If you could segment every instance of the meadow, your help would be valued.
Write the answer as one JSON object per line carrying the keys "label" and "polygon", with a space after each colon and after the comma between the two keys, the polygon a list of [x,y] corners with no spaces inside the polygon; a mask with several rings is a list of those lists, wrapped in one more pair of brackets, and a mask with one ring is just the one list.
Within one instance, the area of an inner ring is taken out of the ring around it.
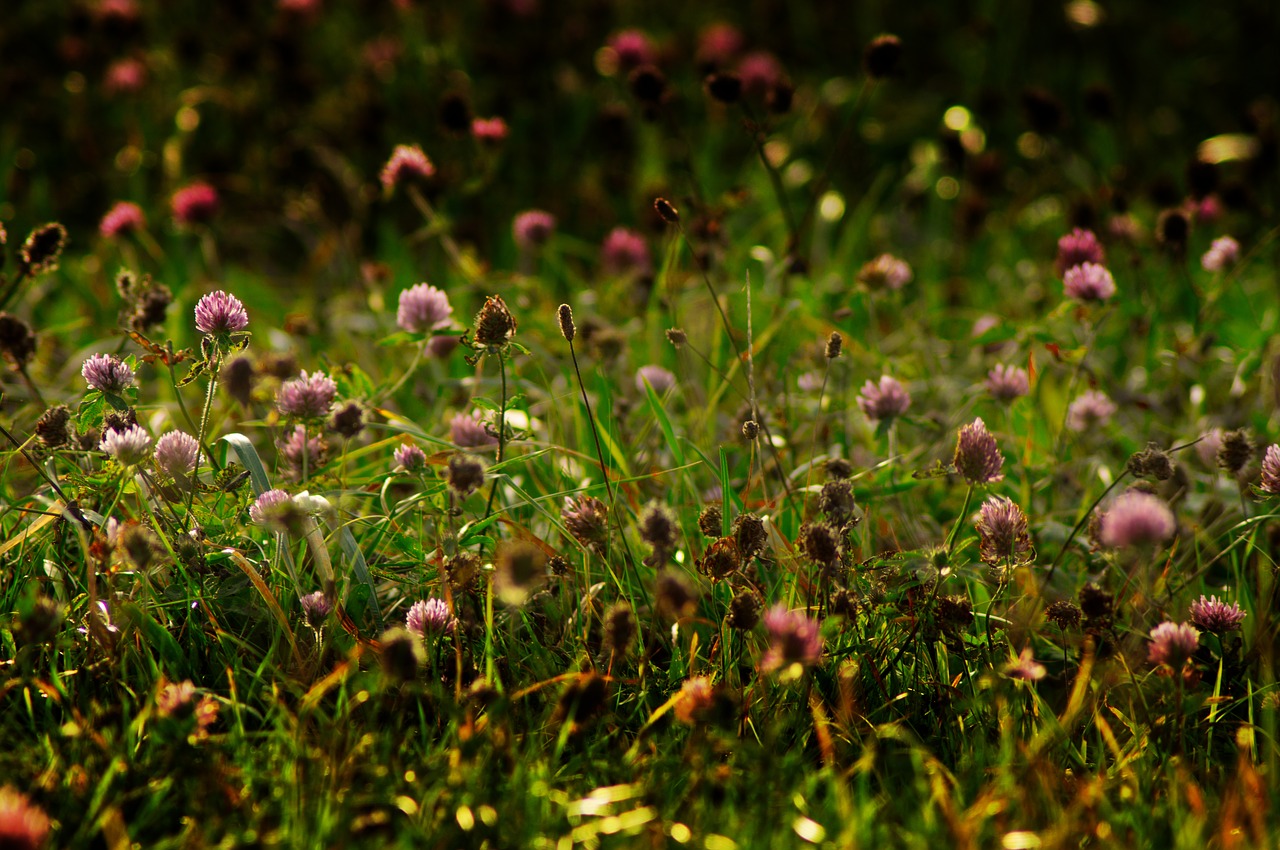
{"label": "meadow", "polygon": [[469,847],[483,848],[762,847],[1275,847],[1280,796],[1277,576],[1280,553],[1280,112],[1268,39],[1280,14],[1265,1],[1212,10],[1198,4],[984,3],[897,8],[884,4],[551,2],[60,0],[16,3],[0,27],[0,394],[0,848]]}

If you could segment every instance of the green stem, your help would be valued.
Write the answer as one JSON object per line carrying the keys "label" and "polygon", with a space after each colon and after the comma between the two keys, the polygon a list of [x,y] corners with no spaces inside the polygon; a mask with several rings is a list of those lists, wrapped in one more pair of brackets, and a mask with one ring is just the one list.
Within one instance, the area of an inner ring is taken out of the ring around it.
{"label": "green stem", "polygon": [[[506,439],[505,420],[505,414],[507,399],[507,384],[505,368],[505,355],[500,352],[498,356],[500,366],[501,388],[501,398],[498,425],[498,451],[495,465],[499,465],[503,462]],[[498,478],[496,474],[492,481],[484,518],[487,519],[492,515],[495,498],[498,487]]]}
{"label": "green stem", "polygon": [[[209,364],[210,377],[201,416],[197,438],[198,445],[203,449],[212,407],[215,398],[221,362],[220,351],[215,353]],[[188,519],[192,521],[192,526],[194,529],[194,522],[192,516],[192,511],[197,488],[193,486],[189,490],[186,508]],[[212,464],[212,454],[209,455]]]}

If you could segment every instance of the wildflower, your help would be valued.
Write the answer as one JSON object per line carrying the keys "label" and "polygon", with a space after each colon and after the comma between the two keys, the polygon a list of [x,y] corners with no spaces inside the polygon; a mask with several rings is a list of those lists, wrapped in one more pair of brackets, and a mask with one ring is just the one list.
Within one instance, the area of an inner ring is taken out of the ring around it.
{"label": "wildflower", "polygon": [[327,429],[347,439],[355,438],[365,427],[365,411],[362,405],[355,401],[349,401],[334,410],[330,416],[326,424]]}
{"label": "wildflower", "polygon": [[459,497],[464,499],[473,492],[483,486],[485,471],[484,463],[475,455],[460,452],[450,455],[445,472],[445,480],[448,485]]}
{"label": "wildflower", "polygon": [[742,84],[742,89],[746,94],[758,97],[763,96],[781,81],[783,74],[782,67],[775,56],[767,51],[754,51],[747,54],[741,59],[737,68],[737,75]]}
{"label": "wildflower", "polygon": [[298,378],[285,382],[277,392],[276,403],[278,411],[286,417],[304,420],[316,420],[326,416],[336,396],[337,384],[325,373],[318,371],[311,373],[303,370]]}
{"label": "wildflower", "polygon": [[1166,666],[1179,673],[1185,664],[1192,656],[1198,647],[1199,641],[1199,632],[1187,623],[1177,624],[1167,621],[1155,627],[1150,633],[1151,643],[1148,656],[1150,662],[1157,665]]}
{"label": "wildflower", "polygon": [[601,249],[601,262],[606,274],[618,276],[632,274],[639,276],[647,276],[652,271],[652,262],[648,245],[640,234],[627,228],[616,227],[606,236]]}
{"label": "wildflower", "polygon": [[748,560],[754,557],[764,549],[768,539],[768,534],[764,521],[753,514],[747,513],[738,516],[734,521],[731,528],[735,540],[744,559]]}
{"label": "wildflower", "polygon": [[145,430],[135,424],[122,430],[108,429],[100,444],[100,449],[125,467],[137,466],[150,456],[152,448],[152,440]]}
{"label": "wildflower", "polygon": [[424,601],[415,602],[410,608],[406,617],[406,629],[424,638],[454,632],[457,621],[450,611],[447,602],[437,598],[430,598]]}
{"label": "wildflower", "polygon": [[741,556],[735,541],[730,536],[716,540],[696,563],[698,572],[709,577],[714,581],[720,581],[726,579],[740,568],[742,564]]}
{"label": "wildflower", "polygon": [[548,557],[540,546],[528,540],[515,540],[500,546],[496,554],[494,566],[494,589],[499,599],[509,605],[522,605],[534,589],[546,581]]}
{"label": "wildflower", "polygon": [[857,280],[870,290],[875,291],[887,290],[896,291],[912,280],[913,274],[911,267],[905,261],[885,252],[862,266],[857,275]]}
{"label": "wildflower", "polygon": [[131,94],[139,91],[145,86],[147,78],[147,65],[141,60],[134,57],[126,57],[113,62],[106,68],[102,85],[104,92],[109,95],[126,94]]}
{"label": "wildflower", "polygon": [[66,229],[60,223],[55,222],[42,225],[32,230],[20,248],[19,253],[19,271],[33,277],[56,270],[68,238]]}
{"label": "wildflower", "polygon": [[731,628],[742,631],[748,631],[754,628],[760,619],[760,614],[763,604],[759,595],[755,591],[747,589],[740,592],[734,596],[730,602],[729,609],[725,619],[725,624]]}
{"label": "wildflower", "polygon": [[652,547],[655,566],[665,562],[676,548],[679,531],[674,514],[666,506],[656,502],[650,502],[641,512],[638,519],[639,533],[642,541]]}
{"label": "wildflower", "polygon": [[1164,481],[1173,477],[1175,469],[1174,463],[1170,455],[1156,443],[1150,441],[1145,449],[1130,456],[1126,464],[1127,470],[1137,478],[1151,477],[1157,480]]}
{"label": "wildflower", "polygon": [[1035,660],[1032,649],[1028,646],[1023,649],[1017,659],[1005,666],[1005,675],[1011,678],[1027,681],[1037,681],[1043,678],[1046,673],[1046,668]]}
{"label": "wildflower", "polygon": [[513,220],[512,230],[515,243],[522,250],[528,251],[546,244],[554,233],[556,225],[556,218],[551,214],[545,211],[537,209],[532,209],[517,214]]}
{"label": "wildflower", "polygon": [[145,228],[145,216],[140,206],[131,202],[122,201],[116,203],[103,217],[99,225],[99,232],[104,238],[115,239]]}
{"label": "wildflower", "polygon": [[755,419],[746,419],[741,426],[741,432],[745,440],[752,442],[758,438],[760,431],[760,425]]}
{"label": "wildflower", "polygon": [[1030,557],[1030,542],[1027,517],[1020,507],[1008,498],[993,496],[981,506],[978,519],[975,524],[979,534],[981,559],[992,566],[1025,563]]}
{"label": "wildflower", "polygon": [[881,376],[877,385],[868,379],[856,401],[859,407],[868,418],[874,421],[890,420],[902,415],[909,409],[911,402],[910,395],[899,381],[889,376]]}
{"label": "wildflower", "polygon": [[959,432],[954,457],[954,463],[957,471],[971,484],[983,484],[1003,480],[1002,468],[1004,460],[993,435],[989,433],[982,419],[978,418],[973,423],[963,426]]}
{"label": "wildflower", "polygon": [[892,75],[896,69],[903,52],[902,42],[897,36],[890,34],[881,34],[870,41],[864,51],[863,64],[868,76],[875,80],[883,79]]}
{"label": "wildflower", "polygon": [[19,367],[24,366],[34,354],[36,349],[36,340],[34,331],[26,321],[6,312],[0,312],[0,351]]}
{"label": "wildflower", "polygon": [[825,483],[821,490],[817,501],[818,509],[828,516],[832,521],[841,524],[847,523],[852,517],[855,507],[855,503],[852,482],[844,479],[836,479]]}
{"label": "wildflower", "polygon": [[630,605],[624,601],[619,601],[610,608],[604,619],[604,641],[605,645],[614,657],[624,657],[635,637],[637,631],[635,619]]}
{"label": "wildflower", "polygon": [[843,480],[851,478],[853,471],[852,465],[848,459],[836,457],[828,460],[825,465],[825,471],[830,478]]}
{"label": "wildflower", "polygon": [[505,140],[508,134],[508,127],[505,121],[500,117],[484,118],[477,117],[472,120],[471,132],[474,139],[482,144],[495,145]]}
{"label": "wildflower", "polygon": [[1085,263],[1100,265],[1105,264],[1105,253],[1096,235],[1090,230],[1075,227],[1071,232],[1061,237],[1058,242],[1058,251],[1056,263],[1056,269],[1059,276],[1064,276],[1068,270]]}
{"label": "wildflower", "polygon": [[625,72],[641,66],[653,64],[657,58],[656,49],[648,35],[637,29],[628,29],[614,33],[608,40],[607,45],[616,56],[619,67]]}
{"label": "wildflower", "polygon": [[1082,432],[1092,426],[1101,426],[1107,424],[1118,409],[1108,396],[1098,390],[1088,390],[1072,401],[1068,408],[1066,423],[1068,428],[1077,432]]}
{"label": "wildflower", "polygon": [[644,394],[646,382],[660,397],[675,386],[676,381],[675,374],[660,366],[652,364],[638,368],[635,377],[635,385],[638,391]]}
{"label": "wildflower", "polygon": [[655,597],[657,610],[665,617],[678,620],[691,616],[697,609],[698,597],[687,581],[676,571],[668,569],[659,570],[655,588]]}
{"label": "wildflower", "polygon": [[832,332],[829,336],[825,348],[824,353],[827,360],[833,360],[841,356],[843,345],[843,337],[837,332]]}
{"label": "wildflower", "polygon": [[1087,262],[1068,268],[1063,277],[1065,294],[1072,299],[1085,303],[1105,301],[1115,294],[1116,288],[1113,276],[1107,268],[1095,263]]}
{"label": "wildflower", "polygon": [[42,809],[31,802],[29,798],[11,786],[0,787],[0,847],[9,848],[16,850],[37,850],[44,845],[50,829],[50,821]]}
{"label": "wildflower", "polygon": [[288,533],[289,520],[296,517],[297,513],[291,496],[283,490],[271,489],[262,493],[249,508],[250,519],[255,523],[278,533]]}
{"label": "wildflower", "polygon": [[435,175],[435,168],[419,145],[398,145],[381,171],[379,179],[386,189],[390,190],[410,179],[428,180]]}
{"label": "wildflower", "polygon": [[572,536],[585,546],[601,550],[608,537],[608,508],[602,501],[595,497],[583,495],[576,498],[566,497],[561,513],[563,523]]}
{"label": "wildflower", "polygon": [[1058,600],[1048,606],[1045,613],[1047,619],[1054,623],[1062,630],[1078,625],[1082,616],[1082,609],[1068,600]]}
{"label": "wildflower", "polygon": [[184,480],[197,470],[200,453],[199,444],[195,438],[181,431],[175,430],[162,435],[156,442],[155,458],[157,466],[172,479]]}
{"label": "wildflower", "polygon": [[286,440],[278,445],[279,450],[295,475],[299,476],[306,470],[312,473],[326,462],[328,453],[328,446],[321,436],[310,436],[305,426],[298,424],[288,434]]}
{"label": "wildflower", "polygon": [[424,468],[426,463],[426,453],[416,445],[404,444],[395,449],[393,453],[393,459],[397,466],[408,472],[415,472]]}
{"label": "wildflower", "polygon": [[710,678],[700,676],[686,680],[682,686],[674,711],[676,719],[683,724],[692,725],[704,718],[715,708],[715,694]]}
{"label": "wildflower", "polygon": [[515,334],[517,329],[517,323],[500,295],[490,295],[475,318],[474,339],[478,346],[486,348],[500,348],[507,345]]}
{"label": "wildflower", "polygon": [[243,331],[248,325],[248,315],[241,301],[233,295],[220,290],[202,296],[194,311],[196,328],[204,334],[214,336]]}
{"label": "wildflower", "polygon": [[332,610],[332,604],[322,591],[317,591],[299,598],[305,620],[312,629],[319,630]]}
{"label": "wildflower", "polygon": [[1215,596],[1208,598],[1202,595],[1199,600],[1191,604],[1189,610],[1191,623],[1201,630],[1216,634],[1238,630],[1246,614],[1237,603],[1226,604]]}
{"label": "wildflower", "polygon": [[1272,444],[1266,449],[1261,469],[1261,490],[1265,493],[1273,496],[1280,495],[1280,445]]}
{"label": "wildflower", "polygon": [[1248,432],[1241,430],[1234,430],[1223,435],[1221,444],[1217,453],[1217,460],[1219,467],[1234,475],[1239,474],[1255,455],[1255,444]]}
{"label": "wildflower", "polygon": [[827,570],[834,568],[841,558],[842,547],[840,538],[830,526],[824,523],[806,522],[800,528],[796,543],[801,552],[812,561]]}
{"label": "wildflower", "polygon": [[820,662],[823,647],[823,640],[819,632],[818,623],[799,611],[789,611],[784,604],[779,603],[764,615],[764,623],[770,639],[770,645],[761,662],[761,668],[765,673],[794,665],[811,666]]}
{"label": "wildflower", "polygon": [[450,439],[453,444],[461,448],[481,448],[494,445],[498,442],[497,437],[489,433],[481,419],[479,411],[473,411],[469,414],[465,413],[458,413],[450,420]]}
{"label": "wildflower", "polygon": [[453,309],[446,294],[441,290],[424,282],[416,285],[400,293],[397,313],[397,326],[410,333],[426,333],[446,328],[451,324]]}
{"label": "wildflower", "polygon": [[219,195],[215,188],[206,183],[198,182],[186,186],[176,191],[171,199],[171,207],[174,219],[179,225],[186,226],[207,222],[213,218],[219,206]]}
{"label": "wildflower", "polygon": [[1028,372],[1023,368],[998,364],[989,371],[986,383],[986,389],[991,396],[999,401],[1010,402],[1029,393],[1030,388]]}
{"label": "wildflower", "polygon": [[1173,514],[1165,502],[1154,496],[1140,491],[1130,490],[1118,497],[1102,518],[1099,537],[1104,545],[1115,548],[1122,548],[1151,543],[1161,543],[1174,535],[1176,524]]}
{"label": "wildflower", "polygon": [[1240,244],[1230,236],[1223,236],[1213,241],[1208,251],[1202,256],[1201,265],[1204,270],[1213,273],[1218,273],[1226,270],[1238,262],[1240,253]]}
{"label": "wildflower", "polygon": [[696,59],[699,69],[705,72],[729,64],[736,55],[741,52],[745,43],[743,33],[736,27],[726,22],[714,22],[703,29],[699,35]]}

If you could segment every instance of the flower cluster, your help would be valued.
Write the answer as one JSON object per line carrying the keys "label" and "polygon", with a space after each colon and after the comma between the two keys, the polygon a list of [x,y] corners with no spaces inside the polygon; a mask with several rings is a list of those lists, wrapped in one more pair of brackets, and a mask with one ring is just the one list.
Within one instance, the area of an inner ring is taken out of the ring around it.
{"label": "flower cluster", "polygon": [[453,309],[446,294],[442,290],[424,283],[420,283],[400,293],[397,314],[397,326],[410,333],[427,333],[446,328],[451,324]]}
{"label": "flower cluster", "polygon": [[276,398],[277,408],[282,416],[303,420],[316,420],[326,416],[336,397],[337,385],[327,374],[318,371],[311,373],[302,370],[299,378],[288,381],[281,385]]}
{"label": "flower cluster", "polygon": [[885,421],[901,416],[910,408],[911,396],[899,381],[889,376],[882,376],[877,384],[869,380],[864,385],[857,399],[858,406],[867,417],[874,421]]}

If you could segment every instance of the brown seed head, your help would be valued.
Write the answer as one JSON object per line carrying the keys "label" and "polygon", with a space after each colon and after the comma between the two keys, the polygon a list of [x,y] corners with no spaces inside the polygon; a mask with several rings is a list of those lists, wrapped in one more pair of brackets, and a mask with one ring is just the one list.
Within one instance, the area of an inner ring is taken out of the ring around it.
{"label": "brown seed head", "polygon": [[557,311],[557,318],[562,335],[567,341],[572,342],[576,335],[576,330],[571,307],[567,304],[561,304]]}
{"label": "brown seed head", "polygon": [[680,219],[678,210],[665,198],[660,197],[655,199],[654,204],[654,209],[663,220],[669,224],[678,224]]}
{"label": "brown seed head", "polygon": [[517,324],[501,296],[496,294],[488,297],[475,319],[474,341],[477,345],[486,348],[499,348],[508,344],[516,332]]}

